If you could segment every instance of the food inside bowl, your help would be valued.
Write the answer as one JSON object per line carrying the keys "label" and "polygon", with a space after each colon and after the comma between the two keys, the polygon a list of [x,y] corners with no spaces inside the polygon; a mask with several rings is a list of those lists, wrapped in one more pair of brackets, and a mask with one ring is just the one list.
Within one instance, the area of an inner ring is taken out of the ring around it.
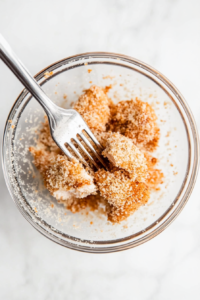
{"label": "food inside bowl", "polygon": [[159,190],[159,186],[163,183],[164,176],[162,170],[155,168],[158,161],[152,154],[159,146],[160,131],[157,122],[157,117],[152,106],[146,102],[141,101],[137,98],[126,101],[121,101],[116,105],[108,96],[108,92],[111,87],[104,88],[93,85],[87,90],[85,90],[73,107],[79,112],[103,147],[102,155],[107,159],[108,167],[109,171],[101,168],[97,170],[92,167],[88,168],[84,167],[81,162],[74,158],[71,162],[57,146],[51,137],[47,118],[46,117],[38,136],[36,146],[29,149],[34,158],[34,163],[41,174],[43,178],[45,186],[54,197],[68,209],[74,213],[78,212],[87,207],[93,210],[98,209],[99,205],[104,205],[104,210],[107,216],[108,221],[118,223],[128,218],[136,210],[141,206],[148,202],[152,190]]}

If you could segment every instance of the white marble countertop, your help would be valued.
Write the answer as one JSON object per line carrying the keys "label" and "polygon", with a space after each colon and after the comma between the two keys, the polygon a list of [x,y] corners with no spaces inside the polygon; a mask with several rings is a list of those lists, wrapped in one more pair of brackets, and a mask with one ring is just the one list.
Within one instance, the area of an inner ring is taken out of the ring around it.
{"label": "white marble countertop", "polygon": [[[147,300],[200,299],[200,183],[199,179],[188,203],[181,214],[169,228],[148,243],[124,252],[106,255],[85,254],[62,248],[39,234],[20,214],[12,201],[7,189],[1,171],[0,176],[1,205],[0,212],[0,299],[5,300],[59,299],[80,300],[128,299]],[[73,54],[89,51],[109,51],[130,55],[150,64],[168,77],[179,89],[189,103],[200,130],[200,0],[148,0],[144,1],[130,0],[76,0],[40,1],[14,0],[6,1],[0,0],[0,29],[4,35],[33,74],[55,61]],[[13,74],[0,61],[0,129],[2,134],[5,121],[12,104],[22,89],[22,85],[16,80]]]}

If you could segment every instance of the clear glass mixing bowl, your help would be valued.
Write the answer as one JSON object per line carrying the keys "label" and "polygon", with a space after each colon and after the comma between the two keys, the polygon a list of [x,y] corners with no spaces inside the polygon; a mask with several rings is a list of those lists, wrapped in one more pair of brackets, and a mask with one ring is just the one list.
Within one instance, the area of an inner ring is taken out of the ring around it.
{"label": "clear glass mixing bowl", "polygon": [[[134,247],[149,240],[164,230],[175,218],[185,205],[194,186],[197,174],[199,158],[198,137],[196,126],[191,113],[183,97],[173,84],[159,72],[144,63],[133,58],[118,54],[98,52],[100,53],[86,53],[67,58],[55,63],[38,73],[35,77],[50,98],[57,104],[68,108],[72,102],[76,101],[83,90],[94,84],[101,86],[112,85],[109,95],[116,102],[120,100],[126,100],[137,97],[153,104],[156,111],[161,132],[160,146],[155,155],[159,160],[159,167],[163,170],[165,178],[160,190],[152,193],[149,202],[144,206],[140,208],[126,221],[114,225],[107,221],[100,209],[94,212],[89,211],[73,214],[56,201],[43,186],[42,181],[32,162],[33,159],[27,148],[35,144],[36,131],[43,120],[44,112],[35,99],[24,89],[15,102],[8,117],[5,128],[3,140],[3,164],[5,179],[9,190],[12,197],[23,216],[41,233],[56,243],[75,250],[94,253],[103,253],[119,251]],[[47,72],[53,72],[48,76]]]}

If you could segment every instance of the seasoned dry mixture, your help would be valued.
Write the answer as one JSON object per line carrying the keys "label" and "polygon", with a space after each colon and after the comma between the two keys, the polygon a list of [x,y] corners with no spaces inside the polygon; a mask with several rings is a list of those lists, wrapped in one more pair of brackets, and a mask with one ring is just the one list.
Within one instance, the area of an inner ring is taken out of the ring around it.
{"label": "seasoned dry mixture", "polygon": [[142,205],[148,202],[152,190],[158,190],[163,180],[163,175],[162,171],[156,168],[157,158],[153,157],[152,153],[158,146],[160,134],[157,122],[156,114],[151,105],[138,99],[122,101],[115,105],[107,94],[110,87],[103,88],[96,86],[91,86],[89,89],[84,91],[75,104],[74,107],[82,116],[92,131],[103,147],[102,155],[108,160],[109,168],[110,172],[103,169],[95,170],[91,168],[86,169],[75,157],[71,162],[67,158],[57,146],[51,137],[47,118],[46,117],[39,134],[36,147],[30,147],[30,151],[34,158],[34,163],[43,177],[45,186],[54,197],[68,209],[75,213],[87,207],[93,210],[98,209],[99,205],[104,205],[106,214],[108,220],[114,223],[127,219],[130,215]]}

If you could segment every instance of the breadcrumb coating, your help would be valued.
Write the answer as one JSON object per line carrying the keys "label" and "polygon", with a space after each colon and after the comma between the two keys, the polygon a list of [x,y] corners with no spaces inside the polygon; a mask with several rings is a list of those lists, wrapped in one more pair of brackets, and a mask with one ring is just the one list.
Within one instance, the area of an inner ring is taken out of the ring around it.
{"label": "breadcrumb coating", "polygon": [[135,191],[134,200],[130,200],[125,202],[123,206],[118,207],[109,203],[107,204],[107,208],[108,220],[112,222],[113,223],[119,223],[124,220],[125,220],[137,210],[140,206],[145,205],[148,201],[150,197],[150,195],[149,191],[147,187],[144,183],[136,183]]}
{"label": "breadcrumb coating", "polygon": [[76,197],[81,198],[88,196],[88,195],[96,193],[96,187],[93,182],[93,176],[89,175],[82,165],[75,159],[69,161],[67,157],[65,156],[53,153],[49,154],[47,151],[30,147],[30,151],[34,156],[34,164],[39,170],[43,177],[44,181],[46,187],[50,192],[57,200],[61,199],[62,200],[72,199]]}
{"label": "breadcrumb coating", "polygon": [[95,180],[99,190],[101,196],[108,200],[109,203],[114,205],[115,206],[120,207],[124,205],[126,201],[140,201],[143,191],[140,195],[140,187],[142,186],[146,188],[144,189],[148,189],[144,183],[140,183],[132,179],[128,172],[121,170],[114,171],[113,173],[107,171],[103,169],[99,169],[95,174]]}
{"label": "breadcrumb coating", "polygon": [[100,131],[96,130],[94,131],[93,132],[93,133],[99,142],[102,146],[104,148],[106,148],[106,144],[109,137],[111,137],[113,133],[110,131]]}
{"label": "breadcrumb coating", "polygon": [[134,181],[128,176],[127,172],[120,170],[113,173],[107,171],[101,169],[101,170],[97,171],[95,175],[95,179],[99,189],[101,196],[108,200],[107,209],[108,216],[108,220],[112,222],[120,222],[125,219],[129,216],[138,208],[148,202],[150,195],[148,187],[144,183],[140,182]]}
{"label": "breadcrumb coating", "polygon": [[[164,176],[160,169],[156,169],[157,159],[149,154],[149,152],[155,150],[158,145],[159,137],[159,129],[156,122],[156,116],[154,110],[149,104],[137,99],[133,100],[119,102],[116,106],[109,97],[108,99],[107,93],[111,87],[102,88],[95,86],[91,86],[79,99],[74,107],[83,117],[98,140],[104,148],[103,155],[109,159],[110,163],[110,172],[106,171],[102,169],[97,171],[86,170],[82,164],[76,160],[69,161],[62,151],[58,148],[51,136],[47,117],[46,117],[39,134],[36,146],[29,149],[34,158],[34,163],[43,177],[45,186],[55,198],[67,208],[74,213],[86,208],[93,210],[99,209],[100,205],[104,204],[106,214],[109,221],[114,223],[123,221],[129,217],[138,208],[148,202],[150,195],[150,191],[153,189],[157,190],[162,183]],[[85,159],[89,159],[82,153]]]}
{"label": "breadcrumb coating", "polygon": [[147,176],[147,168],[146,159],[143,153],[133,144],[132,140],[118,133],[113,133],[115,134],[112,134],[107,138],[106,147],[102,154],[110,160],[113,164],[113,165],[123,169],[129,172],[131,175],[132,180],[136,180],[139,182],[144,182]]}
{"label": "breadcrumb coating", "polygon": [[149,151],[153,151],[157,148],[160,135],[160,131],[158,127],[156,122],[157,118],[155,113],[151,105],[136,98],[135,100],[122,101],[117,104],[112,112],[112,119],[110,123],[110,130],[112,131],[119,132],[124,135],[132,139],[135,144],[139,147]]}
{"label": "breadcrumb coating", "polygon": [[59,200],[57,201],[60,203],[61,203],[69,210],[73,213],[75,213],[79,212],[84,209],[88,208],[88,206],[91,211],[94,211],[98,209],[100,204],[104,204],[105,206],[105,200],[104,198],[97,194],[98,195],[90,195],[84,198],[72,198],[67,201]]}
{"label": "breadcrumb coating", "polygon": [[110,111],[109,107],[110,101],[108,97],[103,88],[94,85],[89,88],[89,89],[84,91],[84,94],[80,96],[78,100],[75,104],[73,108],[79,112],[89,127],[94,130],[105,131],[106,127],[106,123],[108,122],[110,115]]}
{"label": "breadcrumb coating", "polygon": [[94,185],[92,176],[88,174],[84,168],[81,163],[80,163],[75,159],[69,161],[66,156],[57,155],[50,158],[50,165],[46,173],[46,177],[45,177],[47,189],[49,190],[52,195],[59,199],[67,199],[72,197],[76,197],[81,198],[85,197],[96,192],[96,186]]}

